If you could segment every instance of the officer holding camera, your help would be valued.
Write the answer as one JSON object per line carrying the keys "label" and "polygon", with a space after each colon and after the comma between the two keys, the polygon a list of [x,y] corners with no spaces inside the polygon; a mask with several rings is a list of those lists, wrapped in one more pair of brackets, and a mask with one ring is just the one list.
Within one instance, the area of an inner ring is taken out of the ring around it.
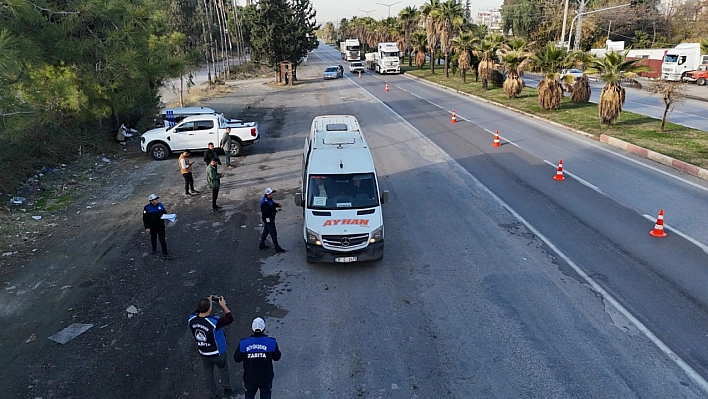
{"label": "officer holding camera", "polygon": [[[230,373],[230,368],[227,350],[226,340],[223,327],[233,322],[233,317],[227,306],[224,298],[220,296],[202,297],[198,302],[196,311],[191,314],[188,319],[188,325],[197,344],[197,348],[201,357],[207,385],[210,393],[210,398],[217,398],[221,397],[214,378],[214,367],[219,367],[225,397],[231,396],[234,392],[231,386]],[[224,317],[212,316],[212,308],[213,302],[217,302],[224,312]]]}

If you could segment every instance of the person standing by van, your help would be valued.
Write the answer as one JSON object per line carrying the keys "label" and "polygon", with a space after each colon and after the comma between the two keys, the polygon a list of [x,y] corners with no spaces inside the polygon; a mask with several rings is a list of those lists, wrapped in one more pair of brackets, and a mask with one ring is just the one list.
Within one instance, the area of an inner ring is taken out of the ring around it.
{"label": "person standing by van", "polygon": [[[190,196],[192,194],[197,194],[200,192],[194,189],[194,180],[192,172],[192,165],[195,164],[188,159],[191,153],[190,149],[186,149],[179,157],[179,165],[181,173],[185,181],[185,191],[186,195]],[[189,192],[191,187],[191,193]]]}
{"label": "person standing by van", "polygon": [[221,148],[224,150],[226,160],[227,168],[232,169],[234,168],[231,164],[231,153],[232,139],[230,134],[231,130],[231,127],[226,127],[224,134],[222,136],[220,143]]}
{"label": "person standing by van", "polygon": [[275,222],[275,216],[278,210],[281,206],[280,204],[273,201],[273,197],[276,190],[271,188],[267,188],[261,200],[261,206],[262,220],[264,225],[259,244],[259,249],[265,249],[270,248],[264,243],[269,234],[275,247],[275,251],[279,253],[283,253],[287,251],[280,246],[277,239],[277,232]]}
{"label": "person standing by van", "polygon": [[217,168],[218,158],[212,158],[210,163],[207,167],[206,171],[207,179],[207,186],[212,189],[212,210],[216,211],[221,208],[221,207],[216,204],[220,187],[220,180],[222,176],[223,178],[223,173],[218,173]]}

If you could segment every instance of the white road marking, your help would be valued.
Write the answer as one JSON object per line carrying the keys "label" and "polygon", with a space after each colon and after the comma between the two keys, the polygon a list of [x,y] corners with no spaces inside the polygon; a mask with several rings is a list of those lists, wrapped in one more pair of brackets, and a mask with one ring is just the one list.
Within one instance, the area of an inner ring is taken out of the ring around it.
{"label": "white road marking", "polygon": [[[598,187],[593,185],[587,181],[573,174],[566,169],[565,165],[564,164],[563,170],[563,174],[571,177],[575,180],[587,187],[595,191],[604,196],[606,196]],[[544,162],[550,165],[555,169],[557,170],[558,165],[551,162],[552,161],[544,160]]]}

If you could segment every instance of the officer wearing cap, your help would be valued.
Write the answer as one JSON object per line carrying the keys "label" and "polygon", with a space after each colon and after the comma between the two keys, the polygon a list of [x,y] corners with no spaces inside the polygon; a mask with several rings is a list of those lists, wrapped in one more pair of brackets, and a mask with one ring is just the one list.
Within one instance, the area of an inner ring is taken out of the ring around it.
{"label": "officer wearing cap", "polygon": [[275,251],[280,253],[287,252],[279,244],[277,238],[277,232],[275,224],[275,217],[278,210],[281,206],[280,204],[273,201],[273,197],[276,190],[270,188],[266,188],[260,204],[261,207],[262,219],[264,225],[259,244],[260,249],[270,248],[264,243],[269,234],[275,247]]}
{"label": "officer wearing cap", "polygon": [[258,317],[253,320],[252,325],[253,335],[247,338],[241,339],[239,344],[239,348],[234,355],[235,362],[243,362],[244,372],[243,376],[245,393],[245,399],[255,399],[255,394],[260,391],[260,399],[271,399],[272,383],[274,377],[273,366],[273,361],[278,361],[281,357],[281,353],[278,347],[277,341],[273,338],[269,337],[265,334],[266,323],[262,318]]}
{"label": "officer wearing cap", "polygon": [[164,220],[161,219],[162,215],[167,214],[163,204],[159,202],[159,197],[155,194],[150,194],[148,198],[149,202],[144,208],[143,213],[143,222],[146,233],[150,234],[152,249],[152,254],[156,254],[157,242],[157,238],[159,238],[163,256],[169,256],[167,249],[165,234],[165,227]]}

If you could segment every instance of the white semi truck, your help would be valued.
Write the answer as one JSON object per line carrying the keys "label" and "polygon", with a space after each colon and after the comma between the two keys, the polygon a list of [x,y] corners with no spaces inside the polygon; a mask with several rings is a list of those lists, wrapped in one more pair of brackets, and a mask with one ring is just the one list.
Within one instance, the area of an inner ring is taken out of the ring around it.
{"label": "white semi truck", "polygon": [[376,72],[383,74],[389,73],[400,74],[400,63],[399,54],[400,52],[395,42],[383,42],[378,44],[377,57],[375,67]]}
{"label": "white semi truck", "polygon": [[358,39],[346,39],[346,41],[340,43],[340,49],[341,59],[342,59],[348,62],[356,61],[360,61],[360,43]]}
{"label": "white semi truck", "polygon": [[683,43],[678,45],[674,48],[667,51],[664,57],[661,68],[661,78],[665,80],[674,81],[681,81],[686,72],[697,70],[700,65],[704,64],[708,64],[708,55],[701,55],[700,43]]}

